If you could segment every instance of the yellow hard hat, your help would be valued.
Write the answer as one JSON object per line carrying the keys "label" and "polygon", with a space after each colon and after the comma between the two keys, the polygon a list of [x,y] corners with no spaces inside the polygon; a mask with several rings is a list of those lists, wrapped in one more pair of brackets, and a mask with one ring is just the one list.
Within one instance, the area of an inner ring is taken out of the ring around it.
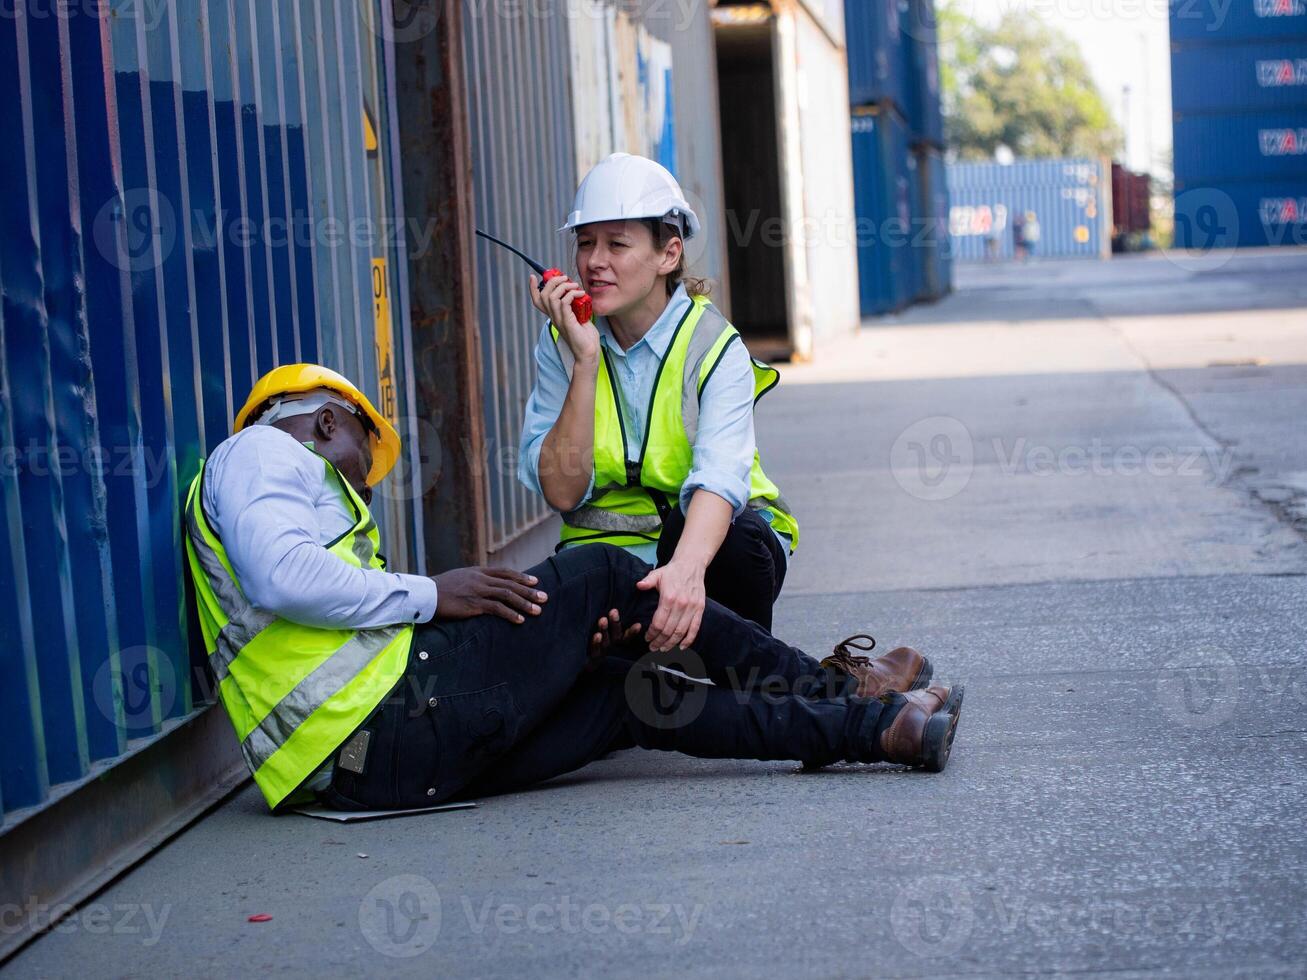
{"label": "yellow hard hat", "polygon": [[373,461],[367,480],[368,485],[375,486],[395,465],[401,449],[400,437],[387,418],[378,412],[363,392],[341,374],[320,365],[303,363],[280,366],[262,376],[255,384],[249,396],[235,418],[234,431],[239,432],[251,421],[256,412],[272,399],[285,395],[319,389],[327,389],[341,396],[359,408],[373,442]]}

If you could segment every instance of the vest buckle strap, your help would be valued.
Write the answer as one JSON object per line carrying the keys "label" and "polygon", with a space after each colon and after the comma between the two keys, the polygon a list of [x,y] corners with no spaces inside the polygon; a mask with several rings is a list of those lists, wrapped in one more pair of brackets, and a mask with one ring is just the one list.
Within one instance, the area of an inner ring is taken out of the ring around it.
{"label": "vest buckle strap", "polygon": [[657,514],[636,515],[622,514],[592,505],[586,505],[562,515],[563,522],[570,527],[596,531],[636,534],[648,534],[659,531],[662,526],[662,519]]}

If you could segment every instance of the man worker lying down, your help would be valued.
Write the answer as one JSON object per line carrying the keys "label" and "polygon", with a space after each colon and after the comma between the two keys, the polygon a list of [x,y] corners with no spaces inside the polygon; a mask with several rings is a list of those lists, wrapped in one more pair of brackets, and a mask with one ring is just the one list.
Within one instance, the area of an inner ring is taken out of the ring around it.
{"label": "man worker lying down", "polygon": [[[303,364],[279,367],[259,380],[235,421],[235,432],[202,464],[185,500],[186,546],[209,663],[254,779],[272,809],[317,798],[336,809],[406,808],[520,789],[579,768],[617,748],[665,749],[699,757],[798,761],[814,768],[837,762],[890,762],[942,771],[948,759],[962,703],[962,687],[927,687],[932,666],[907,646],[876,660],[850,653],[851,640],[821,663],[711,601],[693,650],[650,650],[639,632],[659,605],[656,592],[637,588],[649,567],[620,549],[597,544],[565,551],[525,572],[463,567],[431,578],[388,572],[367,502],[400,454],[399,435],[351,382],[327,368]],[[691,682],[657,667],[672,666],[713,683]]]}

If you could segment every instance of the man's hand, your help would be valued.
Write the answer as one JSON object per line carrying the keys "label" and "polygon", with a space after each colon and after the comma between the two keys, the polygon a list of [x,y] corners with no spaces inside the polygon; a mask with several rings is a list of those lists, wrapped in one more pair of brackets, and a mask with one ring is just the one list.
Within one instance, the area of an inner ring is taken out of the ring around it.
{"label": "man's hand", "polygon": [[483,614],[493,614],[514,623],[524,623],[526,615],[540,615],[540,603],[547,601],[547,594],[532,587],[539,583],[536,577],[510,569],[469,567],[456,569],[434,576],[438,591],[436,618],[463,619]]}
{"label": "man's hand", "polygon": [[678,647],[683,650],[691,646],[697,637],[706,603],[703,565],[674,558],[668,565],[655,569],[636,585],[641,590],[658,589],[659,603],[645,638],[653,652],[663,652]]}
{"label": "man's hand", "polygon": [[605,616],[601,616],[596,625],[596,631],[591,638],[587,670],[594,670],[600,661],[614,647],[631,641],[637,637],[643,627],[637,623],[623,630],[618,609],[613,609]]}

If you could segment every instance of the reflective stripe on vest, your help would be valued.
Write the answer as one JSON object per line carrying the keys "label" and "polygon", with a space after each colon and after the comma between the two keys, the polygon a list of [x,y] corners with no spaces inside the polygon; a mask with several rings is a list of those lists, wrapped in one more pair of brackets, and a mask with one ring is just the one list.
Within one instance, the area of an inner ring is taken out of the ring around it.
{"label": "reflective stripe on vest", "polygon": [[[375,629],[327,629],[300,625],[253,606],[242,591],[221,542],[203,511],[204,462],[188,491],[185,510],[186,550],[194,584],[201,629],[222,702],[240,741],[243,756],[270,807],[275,808],[289,797],[363,722],[403,677],[411,643],[413,625],[401,624]],[[384,568],[378,529],[365,504],[339,472],[324,458],[327,479],[336,485],[356,522],[327,549],[354,567]]]}
{"label": "reflective stripe on vest", "polygon": [[[646,415],[645,441],[634,461],[629,459],[619,393],[606,350],[598,365],[594,446],[595,498],[576,510],[563,514],[562,544],[598,541],[624,546],[656,542],[663,526],[660,511],[676,505],[681,488],[693,465],[693,444],[697,435],[702,390],[733,342],[741,342],[738,332],[706,298],[697,295],[677,326],[659,369]],[[750,508],[769,513],[773,527],[790,537],[792,550],[798,546],[798,525],[775,485],[764,474],[756,450],[750,476]],[[779,371],[752,358],[756,401],[778,384]],[[576,362],[567,343],[559,343],[559,331],[551,324],[551,335],[570,379]]]}

